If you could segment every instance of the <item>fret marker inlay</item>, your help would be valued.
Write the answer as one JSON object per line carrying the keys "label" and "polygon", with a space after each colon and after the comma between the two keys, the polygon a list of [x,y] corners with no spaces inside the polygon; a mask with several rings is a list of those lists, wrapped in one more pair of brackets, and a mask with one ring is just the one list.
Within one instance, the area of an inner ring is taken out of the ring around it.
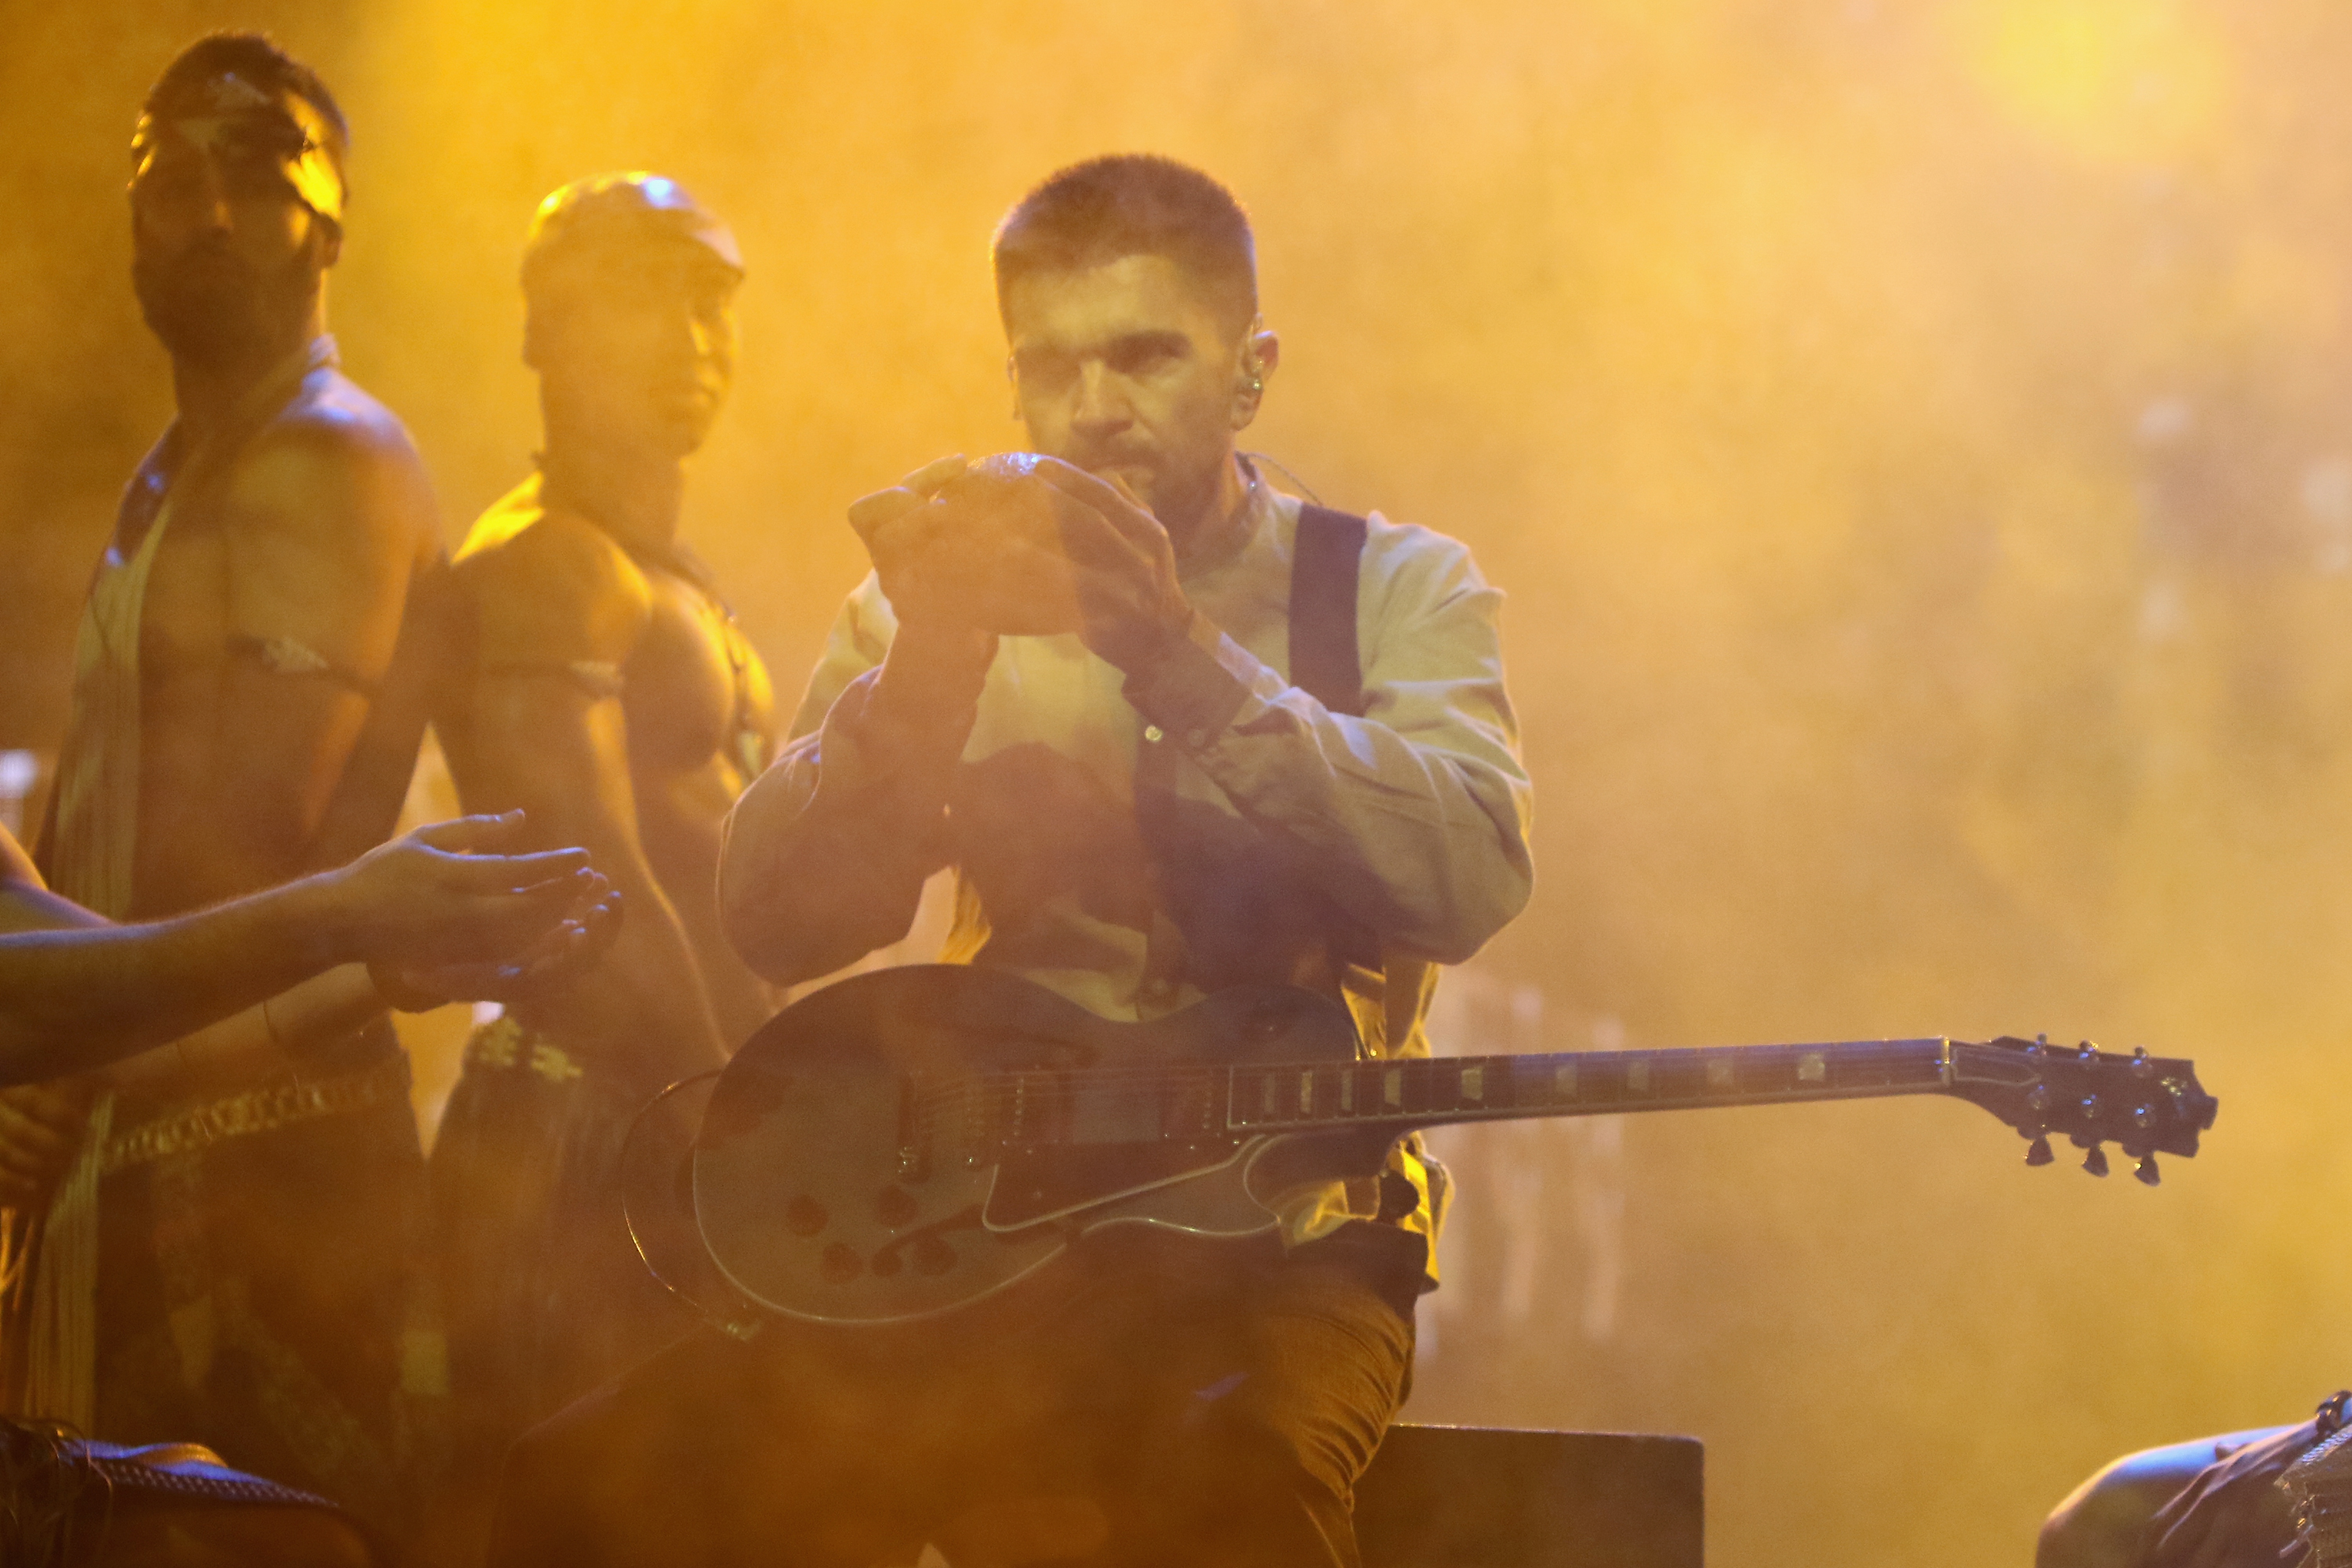
{"label": "fret marker inlay", "polygon": [[1483,1067],[1471,1067],[1462,1070],[1460,1077],[1460,1097],[1464,1101],[1477,1102],[1483,1100]]}
{"label": "fret marker inlay", "polygon": [[1650,1087],[1650,1062],[1645,1058],[1637,1058],[1627,1064],[1625,1074],[1626,1089],[1629,1093],[1639,1094],[1648,1093]]}
{"label": "fret marker inlay", "polygon": [[1402,1101],[1402,1069],[1391,1068],[1382,1073],[1382,1097],[1385,1104],[1393,1109],[1401,1109]]}
{"label": "fret marker inlay", "polygon": [[1553,1092],[1556,1100],[1570,1100],[1576,1097],[1578,1089],[1578,1067],[1573,1061],[1556,1066],[1553,1076]]}
{"label": "fret marker inlay", "polygon": [[1298,1090],[1298,1109],[1301,1115],[1312,1115],[1313,1106],[1314,1074],[1310,1069],[1300,1072]]}
{"label": "fret marker inlay", "polygon": [[1826,1075],[1824,1056],[1819,1052],[1806,1052],[1800,1058],[1798,1078],[1801,1082],[1811,1083],[1824,1082]]}
{"label": "fret marker inlay", "polygon": [[1727,1089],[1733,1086],[1734,1077],[1734,1064],[1730,1058],[1711,1058],[1706,1065],[1706,1078],[1709,1088],[1715,1089]]}

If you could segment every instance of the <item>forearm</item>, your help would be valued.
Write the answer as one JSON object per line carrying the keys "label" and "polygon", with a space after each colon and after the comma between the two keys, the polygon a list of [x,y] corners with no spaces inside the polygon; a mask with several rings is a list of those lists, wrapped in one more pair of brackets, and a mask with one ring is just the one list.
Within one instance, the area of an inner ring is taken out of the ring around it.
{"label": "forearm", "polygon": [[901,635],[880,667],[853,680],[826,713],[821,729],[794,744],[747,791],[730,816],[720,878],[720,912],[730,942],[752,969],[780,985],[815,978],[903,937],[913,921],[925,879],[945,862],[945,815],[953,773],[971,728],[993,645],[939,647]]}
{"label": "forearm", "polygon": [[124,1089],[224,1089],[291,1067],[299,1071],[308,1052],[345,1037],[385,1011],[386,1004],[362,963],[339,965],[182,1038],[121,1059],[110,1071],[110,1081]]}
{"label": "forearm", "polygon": [[1129,698],[1160,738],[1144,743],[1176,748],[1216,783],[1244,817],[1286,847],[1335,901],[1365,921],[1381,939],[1440,962],[1458,962],[1471,954],[1521,910],[1531,888],[1525,777],[1516,763],[1497,664],[1489,671],[1476,659],[1450,660],[1374,701],[1371,718],[1335,713],[1198,617],[1188,638],[1165,648],[1127,683]]}
{"label": "forearm", "polygon": [[0,1082],[33,1081],[85,1071],[183,1036],[259,1001],[357,953],[352,930],[328,878],[313,878],[197,913],[148,924],[27,931],[0,936]]}

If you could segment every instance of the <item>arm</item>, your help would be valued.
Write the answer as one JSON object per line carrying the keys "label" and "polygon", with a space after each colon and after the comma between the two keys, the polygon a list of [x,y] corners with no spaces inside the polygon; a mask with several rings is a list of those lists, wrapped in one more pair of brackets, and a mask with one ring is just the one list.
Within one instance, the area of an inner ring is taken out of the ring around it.
{"label": "arm", "polygon": [[474,809],[525,809],[541,842],[583,845],[631,907],[631,916],[607,954],[560,992],[534,1001],[533,1019],[615,1059],[642,1062],[667,1077],[690,1075],[723,1062],[725,1054],[697,962],[676,909],[652,870],[639,836],[625,715],[619,695],[567,674],[581,665],[625,670],[651,617],[646,584],[610,542],[583,522],[551,516],[500,546],[461,559],[457,574],[478,616],[479,660],[465,701],[456,761],[467,805]]}
{"label": "arm", "polygon": [[312,864],[313,849],[394,660],[412,576],[430,556],[434,506],[413,451],[389,417],[327,408],[282,418],[239,459],[219,498],[217,518],[226,554],[226,649],[212,732],[204,740],[202,777],[180,827],[154,846],[149,907],[182,910],[287,879]]}
{"label": "arm", "polygon": [[1419,529],[1376,528],[1366,549],[1358,612],[1370,711],[1363,719],[1335,714],[1223,634],[1185,600],[1166,531],[1123,489],[1065,463],[1045,458],[1034,471],[1059,497],[1051,530],[995,542],[999,570],[1034,600],[1056,594],[1076,605],[1077,632],[1096,653],[1126,673],[1125,695],[1153,727],[1208,773],[1252,824],[1290,853],[1335,901],[1366,921],[1384,942],[1440,963],[1465,960],[1524,907],[1533,881],[1527,834],[1531,797],[1502,679],[1496,593],[1480,579],[1465,546]]}
{"label": "arm", "polygon": [[987,662],[973,651],[929,645],[921,632],[903,635],[877,580],[868,579],[843,607],[794,722],[793,739],[776,763],[749,787],[729,817],[719,882],[719,910],[729,941],[752,969],[777,984],[791,984],[829,973],[906,935],[916,915],[924,881],[946,862],[945,813],[951,775],[973,721]]}
{"label": "arm", "polygon": [[[116,927],[42,891],[21,863],[0,889],[0,902],[33,918],[0,938],[0,1084],[80,1073],[189,1034],[275,997],[272,1016],[257,1018],[265,1037],[289,1043],[372,1016],[386,1005],[366,965],[406,973],[523,952],[565,925],[567,912],[599,887],[580,850],[519,856],[467,852],[495,846],[520,824],[476,819],[422,829],[344,868],[169,921]],[[204,1047],[213,1056],[248,1030],[240,1026]]]}
{"label": "arm", "polygon": [[1392,944],[1441,963],[1465,961],[1521,910],[1531,890],[1530,787],[1517,753],[1517,727],[1503,685],[1497,620],[1500,595],[1483,582],[1464,546],[1421,530],[1395,530],[1367,552],[1361,591],[1367,715],[1335,714],[1194,613],[1181,637],[1130,670],[1126,692],[1138,710],[1210,776],[1261,833],[1287,846],[1323,889]]}

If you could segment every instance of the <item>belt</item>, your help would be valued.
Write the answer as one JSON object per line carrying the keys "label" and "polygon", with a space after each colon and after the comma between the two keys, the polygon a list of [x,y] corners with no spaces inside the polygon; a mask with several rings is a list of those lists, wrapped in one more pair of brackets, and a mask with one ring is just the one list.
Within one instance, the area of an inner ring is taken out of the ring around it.
{"label": "belt", "polygon": [[355,1113],[394,1102],[406,1103],[411,1084],[406,1052],[395,1050],[373,1065],[335,1079],[276,1082],[150,1121],[108,1140],[100,1167],[105,1175],[179,1154],[198,1152],[224,1142],[313,1120]]}

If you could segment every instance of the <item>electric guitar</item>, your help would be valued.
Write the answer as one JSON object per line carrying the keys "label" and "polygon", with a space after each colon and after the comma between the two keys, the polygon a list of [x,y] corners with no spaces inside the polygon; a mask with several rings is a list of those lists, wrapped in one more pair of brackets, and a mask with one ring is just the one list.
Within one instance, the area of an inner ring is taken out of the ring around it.
{"label": "electric guitar", "polygon": [[1351,1016],[1337,1001],[1288,986],[1232,989],[1148,1025],[1108,1022],[1027,981],[985,968],[929,964],[874,972],[813,993],[767,1023],[717,1076],[691,1141],[633,1140],[624,1171],[631,1226],[654,1271],[739,1330],[765,1313],[830,1325],[877,1325],[932,1318],[995,1294],[1045,1268],[1084,1237],[1140,1226],[1204,1238],[1244,1238],[1271,1230],[1283,1195],[1318,1182],[1377,1173],[1394,1141],[1416,1128],[1483,1121],[1933,1094],[1975,1102],[2029,1139],[2028,1164],[2048,1163],[2053,1136],[2085,1149],[2084,1169],[2105,1175],[2108,1142],[2137,1161],[2139,1179],[2156,1184],[2158,1152],[2193,1156],[2218,1108],[2186,1061],[2005,1039],[1978,1045],[1937,1037],[1801,1045],[1360,1060]]}

